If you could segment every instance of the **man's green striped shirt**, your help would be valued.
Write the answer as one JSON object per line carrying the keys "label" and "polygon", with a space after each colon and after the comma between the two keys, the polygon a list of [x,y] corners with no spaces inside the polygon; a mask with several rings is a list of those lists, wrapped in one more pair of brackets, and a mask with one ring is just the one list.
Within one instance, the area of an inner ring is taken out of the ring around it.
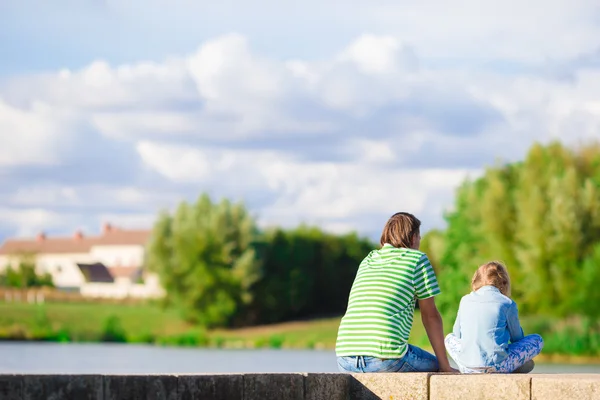
{"label": "man's green striped shirt", "polygon": [[381,249],[373,251],[361,262],[351,290],[347,309],[339,328],[336,346],[336,356],[371,356],[381,358],[401,358],[406,354],[408,340],[412,326],[416,299],[425,299],[439,294],[440,290],[434,271],[426,254],[417,250],[405,248],[396,248],[386,243]]}

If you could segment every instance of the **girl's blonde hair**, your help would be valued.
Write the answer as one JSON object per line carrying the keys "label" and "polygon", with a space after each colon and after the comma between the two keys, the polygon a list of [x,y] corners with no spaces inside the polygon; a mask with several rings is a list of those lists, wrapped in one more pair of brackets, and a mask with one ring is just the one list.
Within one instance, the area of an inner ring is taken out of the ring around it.
{"label": "girl's blonde hair", "polygon": [[506,296],[510,297],[511,291],[510,277],[506,268],[501,262],[495,261],[491,261],[480,266],[474,274],[471,285],[473,291],[476,291],[482,287],[488,285],[494,286],[500,290],[500,292]]}

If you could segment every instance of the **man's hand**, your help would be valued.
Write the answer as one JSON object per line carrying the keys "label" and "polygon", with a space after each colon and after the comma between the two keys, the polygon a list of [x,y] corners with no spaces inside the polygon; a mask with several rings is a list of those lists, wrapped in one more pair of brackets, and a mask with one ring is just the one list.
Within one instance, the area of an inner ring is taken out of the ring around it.
{"label": "man's hand", "polygon": [[449,364],[446,368],[441,368],[440,366],[440,372],[458,373],[460,373],[459,370],[456,369],[451,367]]}

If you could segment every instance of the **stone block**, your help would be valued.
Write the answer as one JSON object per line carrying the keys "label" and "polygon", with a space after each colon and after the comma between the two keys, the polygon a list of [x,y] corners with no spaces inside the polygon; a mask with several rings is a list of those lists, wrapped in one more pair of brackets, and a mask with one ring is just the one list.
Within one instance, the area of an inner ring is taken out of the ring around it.
{"label": "stone block", "polygon": [[280,373],[261,374],[257,373],[255,374],[244,374],[244,400],[303,400],[304,396],[304,374]]}
{"label": "stone block", "polygon": [[244,376],[240,374],[224,374],[218,375],[198,374],[192,375],[180,375],[178,378],[178,386],[179,400],[243,400],[244,380]]}
{"label": "stone block", "polygon": [[430,374],[426,373],[359,373],[350,375],[352,376],[350,387],[350,399],[375,399],[398,400],[427,400],[429,395],[428,379]]}
{"label": "stone block", "polygon": [[430,400],[466,400],[470,399],[485,400],[489,399],[498,400],[530,400],[530,395],[531,375],[509,374],[441,374],[430,376]]}
{"label": "stone block", "polygon": [[23,398],[23,394],[22,390],[23,386],[23,375],[14,375],[11,374],[7,375],[0,375],[0,400],[20,400]]}
{"label": "stone block", "polygon": [[100,375],[23,375],[22,388],[22,398],[25,400],[60,400],[64,399],[101,400],[104,398],[103,393],[103,377]]}
{"label": "stone block", "polygon": [[104,400],[121,400],[146,399],[146,383],[147,375],[104,375]]}
{"label": "stone block", "polygon": [[146,400],[178,400],[178,377],[175,375],[148,375],[146,378]]}
{"label": "stone block", "polygon": [[531,394],[531,400],[562,399],[592,400],[600,399],[600,374],[554,374],[552,375],[532,375]]}
{"label": "stone block", "polygon": [[350,392],[350,385],[352,378],[349,374],[341,373],[309,373],[305,375],[305,381],[304,388],[305,392],[304,397],[305,400],[348,400]]}

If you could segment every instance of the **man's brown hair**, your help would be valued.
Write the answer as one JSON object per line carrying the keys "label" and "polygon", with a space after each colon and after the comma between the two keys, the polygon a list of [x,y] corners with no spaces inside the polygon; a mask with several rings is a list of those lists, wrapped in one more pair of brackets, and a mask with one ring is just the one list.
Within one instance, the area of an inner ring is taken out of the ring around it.
{"label": "man's brown hair", "polygon": [[409,248],[411,247],[414,236],[419,234],[421,222],[412,214],[405,212],[399,212],[390,217],[383,229],[380,241],[381,246],[387,243],[397,248]]}
{"label": "man's brown hair", "polygon": [[506,268],[501,262],[496,261],[492,261],[480,266],[475,273],[473,277],[471,286],[473,291],[476,291],[482,287],[488,285],[494,286],[500,290],[500,292],[506,296],[510,297],[511,291],[510,277]]}

